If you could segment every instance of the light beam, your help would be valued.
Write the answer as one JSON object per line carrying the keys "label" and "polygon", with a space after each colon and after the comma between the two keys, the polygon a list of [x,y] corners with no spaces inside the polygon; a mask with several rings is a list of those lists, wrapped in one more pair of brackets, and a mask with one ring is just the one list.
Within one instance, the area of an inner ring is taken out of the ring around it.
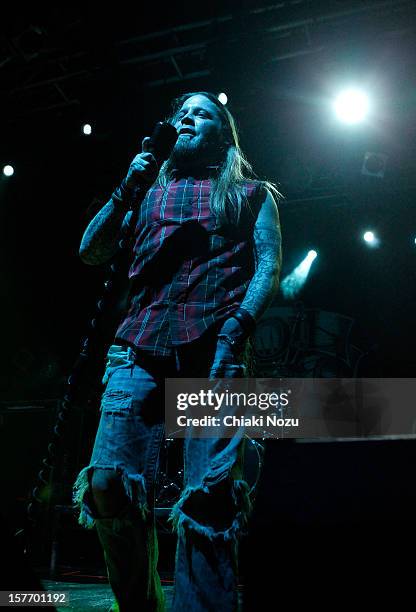
{"label": "light beam", "polygon": [[315,250],[310,250],[306,256],[302,261],[281,283],[281,288],[284,298],[291,299],[297,296],[304,285],[305,284],[310,271],[311,265],[318,255]]}

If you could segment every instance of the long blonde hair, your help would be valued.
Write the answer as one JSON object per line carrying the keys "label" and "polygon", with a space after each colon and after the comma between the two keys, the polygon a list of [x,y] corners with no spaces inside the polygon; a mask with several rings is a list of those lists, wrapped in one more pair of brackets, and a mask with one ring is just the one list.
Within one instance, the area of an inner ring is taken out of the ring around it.
{"label": "long blonde hair", "polygon": [[[227,223],[238,223],[240,218],[243,207],[248,206],[244,187],[247,182],[259,182],[272,193],[278,202],[282,197],[275,185],[267,181],[256,181],[254,173],[251,165],[240,148],[238,134],[235,120],[229,111],[218,99],[213,93],[203,92],[186,93],[173,100],[171,116],[166,120],[174,124],[175,117],[186,100],[193,96],[200,95],[205,97],[214,103],[219,112],[223,128],[223,141],[222,156],[216,177],[211,177],[212,185],[210,200],[210,208],[214,215],[220,220]],[[158,184],[165,188],[171,179],[171,173],[173,169],[172,158],[168,158],[162,166],[159,173]]]}

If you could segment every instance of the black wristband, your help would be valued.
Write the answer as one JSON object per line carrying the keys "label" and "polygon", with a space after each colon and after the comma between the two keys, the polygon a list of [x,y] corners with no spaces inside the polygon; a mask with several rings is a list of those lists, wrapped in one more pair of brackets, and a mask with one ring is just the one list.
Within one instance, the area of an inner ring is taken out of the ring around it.
{"label": "black wristband", "polygon": [[239,308],[231,314],[232,317],[238,320],[242,328],[247,335],[251,335],[254,331],[256,327],[256,322],[254,318],[248,311],[243,308]]}
{"label": "black wristband", "polygon": [[126,179],[123,179],[119,187],[115,189],[111,197],[117,203],[126,207],[130,209],[135,200],[138,192],[140,188],[130,188],[127,186]]}
{"label": "black wristband", "polygon": [[233,349],[234,351],[239,344],[240,344],[238,340],[232,337],[228,334],[221,333],[219,334],[218,335],[218,339],[221,339],[228,343]]}

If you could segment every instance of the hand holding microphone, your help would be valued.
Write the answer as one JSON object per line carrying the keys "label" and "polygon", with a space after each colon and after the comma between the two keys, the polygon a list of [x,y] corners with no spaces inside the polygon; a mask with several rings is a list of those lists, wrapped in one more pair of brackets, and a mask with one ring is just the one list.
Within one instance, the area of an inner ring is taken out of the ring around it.
{"label": "hand holding microphone", "polygon": [[166,122],[158,122],[156,125],[151,137],[144,138],[142,142],[142,152],[135,157],[130,166],[126,179],[127,185],[136,187],[143,183],[148,185],[153,183],[156,179],[161,165],[169,156],[176,142],[178,135],[174,126]]}
{"label": "hand holding microphone", "polygon": [[140,193],[144,194],[150,186],[156,180],[161,165],[169,156],[176,142],[178,135],[174,126],[166,122],[158,122],[156,125],[151,137],[144,138],[142,142],[142,152],[135,156],[130,166],[126,177],[112,195],[112,199],[118,202],[122,205],[130,206]]}
{"label": "hand holding microphone", "polygon": [[159,166],[154,155],[150,150],[151,137],[145,137],[142,142],[142,152],[135,156],[129,168],[125,181],[128,188],[137,188],[143,185],[151,185],[156,179],[159,172]]}

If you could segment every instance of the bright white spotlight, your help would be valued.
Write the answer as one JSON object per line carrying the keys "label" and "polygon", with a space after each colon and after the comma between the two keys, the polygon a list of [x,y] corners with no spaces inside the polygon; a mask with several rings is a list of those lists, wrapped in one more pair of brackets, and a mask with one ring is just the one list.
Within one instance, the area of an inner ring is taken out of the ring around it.
{"label": "bright white spotlight", "polygon": [[219,100],[221,104],[226,105],[228,101],[228,99],[227,95],[223,92],[222,92],[218,94],[218,100]]}
{"label": "bright white spotlight", "polygon": [[380,242],[376,235],[375,235],[373,231],[369,230],[367,230],[363,235],[363,239],[369,247],[375,247],[379,246]]}
{"label": "bright white spotlight", "polygon": [[14,174],[14,170],[13,166],[9,165],[5,165],[3,168],[3,174],[8,177],[12,176]]}
{"label": "bright white spotlight", "polygon": [[91,135],[92,131],[92,128],[90,124],[84,124],[82,128],[83,134],[86,135]]}
{"label": "bright white spotlight", "polygon": [[304,260],[281,282],[281,289],[285,298],[295,298],[305,283],[309,273],[312,264],[317,256],[317,252],[314,250],[310,250]]}
{"label": "bright white spotlight", "polygon": [[369,101],[367,95],[361,91],[353,89],[349,89],[340,93],[334,103],[334,109],[339,119],[344,122],[350,124],[354,124],[364,120],[368,112],[369,106]]}
{"label": "bright white spotlight", "polygon": [[371,231],[366,231],[363,236],[363,238],[366,242],[371,243],[373,243],[375,240],[375,236],[373,232]]}

